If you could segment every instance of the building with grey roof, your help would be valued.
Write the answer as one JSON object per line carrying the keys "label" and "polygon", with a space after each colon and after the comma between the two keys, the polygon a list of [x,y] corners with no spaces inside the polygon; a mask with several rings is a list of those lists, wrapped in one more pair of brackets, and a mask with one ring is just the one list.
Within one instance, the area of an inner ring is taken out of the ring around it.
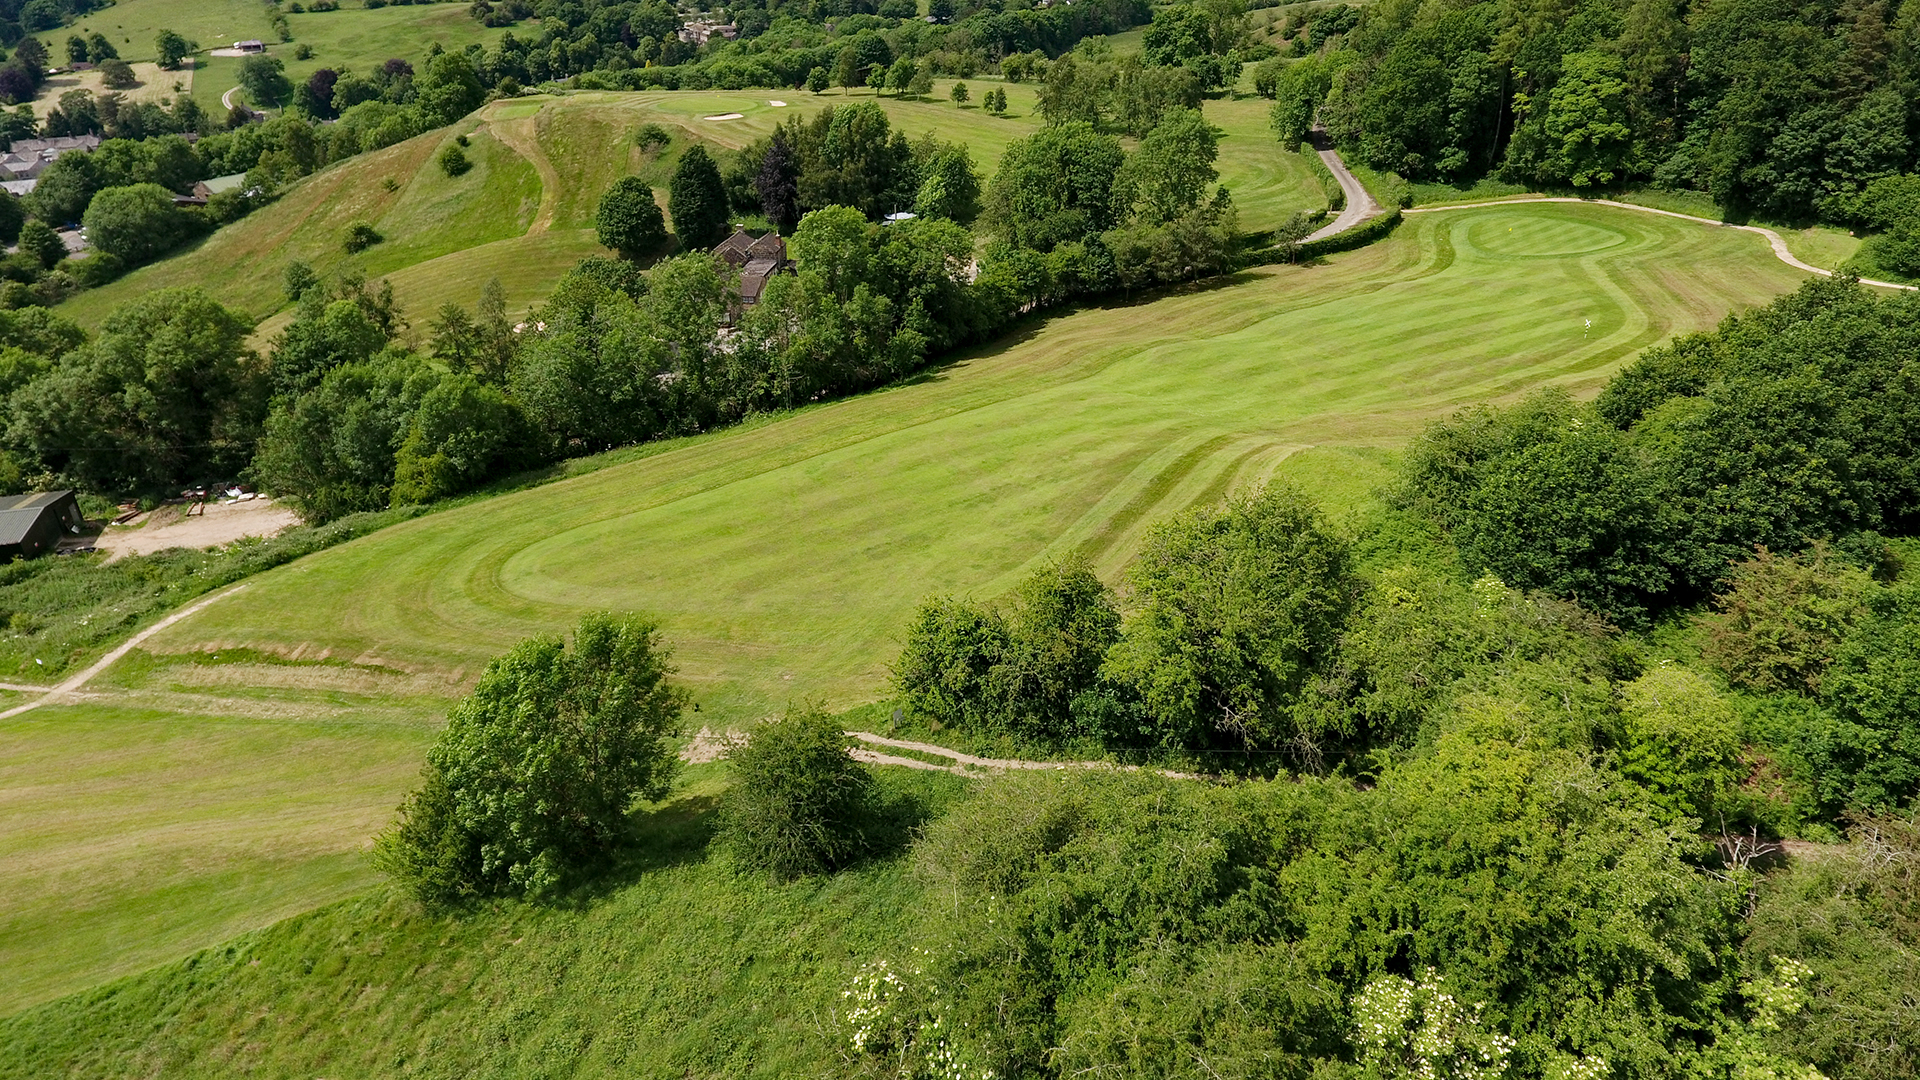
{"label": "building with grey roof", "polygon": [[84,523],[74,492],[68,490],[0,497],[0,560],[9,561],[16,558],[31,558],[56,549],[64,536],[80,533]]}

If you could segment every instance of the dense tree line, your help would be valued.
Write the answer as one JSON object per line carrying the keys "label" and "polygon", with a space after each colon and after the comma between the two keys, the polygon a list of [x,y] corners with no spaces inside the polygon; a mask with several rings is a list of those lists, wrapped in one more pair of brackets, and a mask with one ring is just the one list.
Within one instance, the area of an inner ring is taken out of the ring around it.
{"label": "dense tree line", "polygon": [[1494,172],[1525,183],[1590,188],[1632,180],[1706,191],[1731,213],[1870,223],[1860,197],[1878,179],[1912,173],[1916,155],[1916,54],[1910,5],[1829,1],[1797,6],[1762,0],[1695,5],[1597,0],[1566,6],[1488,1],[1435,10],[1408,1],[1323,9],[1286,28],[1302,58],[1269,71],[1260,89],[1280,99],[1274,114],[1284,140],[1296,141],[1316,115],[1364,163],[1414,179],[1464,182]]}
{"label": "dense tree line", "polygon": [[[1090,0],[1041,8],[989,2],[960,6],[941,0],[930,22],[900,0],[881,4],[882,10],[850,10],[816,2],[734,5],[727,12],[740,29],[736,41],[714,34],[703,47],[678,40],[679,20],[671,6],[657,2],[582,3],[578,0],[544,0],[529,9],[540,17],[538,36],[524,40],[509,33],[487,60],[488,85],[506,77],[524,85],[575,77],[579,86],[599,89],[801,87],[818,71],[820,86],[868,86],[878,72],[883,86],[902,63],[899,86],[907,86],[914,71],[969,77],[1011,55],[1059,55],[1085,37],[1116,33],[1149,20],[1149,6],[1139,0]],[[494,17],[499,5],[476,4],[473,10],[483,20]]]}

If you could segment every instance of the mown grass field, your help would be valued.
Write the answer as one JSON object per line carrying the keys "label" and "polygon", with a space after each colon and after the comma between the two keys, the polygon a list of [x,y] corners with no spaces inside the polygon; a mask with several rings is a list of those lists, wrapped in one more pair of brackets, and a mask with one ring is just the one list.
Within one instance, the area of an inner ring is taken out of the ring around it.
{"label": "mown grass field", "polygon": [[[620,175],[642,175],[662,198],[679,154],[696,139],[734,149],[770,132],[785,116],[844,101],[876,100],[870,93],[752,92],[585,93],[498,101],[454,126],[328,167],[294,186],[277,203],[167,259],[67,301],[61,311],[85,324],[96,325],[119,303],[157,287],[198,284],[257,319],[267,319],[284,305],[279,276],[287,261],[301,258],[325,273],[347,264],[392,281],[400,304],[421,323],[447,301],[472,305],[488,277],[500,277],[515,312],[540,300],[562,273],[587,254],[604,253],[591,230],[600,194]],[[1296,211],[1325,204],[1318,187],[1295,155],[1284,154],[1266,131],[1263,101],[1209,102],[1208,115],[1225,131],[1219,168],[1240,209],[1243,229],[1270,229]],[[1011,86],[1009,115],[996,117],[975,106],[955,106],[943,82],[929,101],[877,98],[899,128],[915,139],[928,132],[969,145],[983,174],[990,175],[1009,141],[1035,131],[1031,86]],[[474,170],[449,179],[432,162],[439,149],[457,134],[469,134]],[[352,258],[340,248],[345,229],[357,220],[372,223],[387,240]],[[664,153],[642,154],[633,135],[648,122],[666,125],[678,136]],[[739,112],[737,121],[704,118]]]}
{"label": "mown grass field", "polygon": [[[572,479],[426,516],[276,570],[145,643],[152,658],[122,664],[96,703],[25,715],[5,731],[11,834],[0,875],[29,885],[1,896],[0,968],[31,973],[0,992],[0,1014],[200,946],[373,880],[358,854],[409,784],[441,711],[492,657],[526,634],[564,630],[591,607],[657,614],[699,705],[694,727],[744,726],[805,695],[842,707],[877,698],[909,612],[929,592],[998,596],[1040,561],[1079,551],[1116,581],[1149,522],[1277,475],[1308,487],[1341,519],[1391,475],[1394,448],[1426,420],[1469,402],[1510,397],[1549,382],[1587,393],[1637,350],[1793,288],[1801,279],[1755,235],[1593,205],[1539,204],[1414,216],[1385,242],[1316,265],[1264,268],[1212,286],[1071,313],[1028,326],[911,384],[672,444],[615,452],[616,463]],[[151,849],[85,840],[91,827],[58,825],[89,811],[95,771],[132,818],[156,823]],[[175,774],[163,756],[144,785],[93,765],[146,737],[196,749]],[[124,958],[100,935],[133,923],[149,927],[138,955]],[[289,853],[274,866],[247,862],[260,850]],[[201,831],[230,843],[194,848]]]}
{"label": "mown grass field", "polygon": [[[321,67],[363,74],[394,57],[420,66],[433,42],[452,52],[473,44],[492,46],[509,28],[487,28],[468,14],[466,4],[441,3],[368,9],[345,6],[334,12],[289,13],[286,17],[294,40],[282,44],[263,17],[258,28],[238,37],[256,37],[268,43],[268,54],[283,61],[289,78],[297,85]],[[225,116],[221,95],[237,86],[237,74],[243,58],[211,56],[203,52],[195,58],[194,96],[201,106],[217,116]],[[198,38],[209,49],[230,44],[234,37]],[[308,45],[313,54],[305,60],[295,58],[298,45]],[[121,6],[133,8],[149,2],[165,4],[170,0],[132,0]],[[153,33],[145,37],[147,51],[151,52]],[[264,12],[257,4],[251,11]]]}

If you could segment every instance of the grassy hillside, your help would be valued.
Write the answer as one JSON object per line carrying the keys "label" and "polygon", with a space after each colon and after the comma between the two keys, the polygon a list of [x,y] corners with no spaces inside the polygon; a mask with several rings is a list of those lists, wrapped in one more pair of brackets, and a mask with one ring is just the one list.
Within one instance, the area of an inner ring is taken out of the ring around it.
{"label": "grassy hillside", "polygon": [[[233,224],[182,253],[66,302],[61,313],[94,326],[116,305],[156,287],[205,284],[223,301],[263,320],[281,307],[280,270],[291,259],[305,259],[323,272],[347,263],[392,281],[401,305],[419,325],[444,302],[472,304],[488,277],[500,277],[515,311],[538,301],[565,270],[585,255],[604,252],[591,231],[599,196],[620,175],[639,174],[660,191],[662,200],[677,157],[694,138],[731,149],[767,133],[789,113],[843,100],[873,99],[871,93],[816,95],[800,91],[773,98],[764,92],[588,93],[498,101],[458,125],[334,165],[297,184],[270,208]],[[1208,115],[1228,133],[1222,144],[1221,180],[1235,192],[1245,229],[1269,229],[1297,210],[1320,205],[1320,190],[1295,156],[1282,153],[1266,131],[1263,102],[1210,102]],[[1007,118],[947,102],[943,84],[929,102],[878,98],[897,126],[915,138],[928,131],[969,144],[983,173],[991,174],[1008,141],[1034,131],[1030,87],[1012,87]],[[432,162],[441,145],[465,132],[475,144],[473,172],[448,179]],[[345,228],[357,220],[371,222],[387,241],[351,258],[340,249]],[[681,135],[663,154],[641,154],[632,137],[646,123],[664,123]],[[704,118],[740,112],[737,121]]]}
{"label": "grassy hillside", "polygon": [[[1386,242],[1312,266],[1265,268],[1210,287],[1052,318],[906,386],[694,439],[616,452],[586,476],[421,518],[258,577],[244,590],[148,641],[153,657],[122,665],[101,698],[58,713],[29,713],[4,731],[7,790],[36,793],[10,806],[0,877],[29,884],[0,896],[0,968],[30,973],[0,988],[0,1013],[99,983],[101,977],[222,940],[233,931],[372,880],[357,854],[407,786],[441,710],[493,655],[524,634],[566,628],[584,608],[638,609],[660,614],[700,706],[694,725],[746,724],[805,694],[846,706],[878,695],[909,610],[929,591],[995,596],[1040,560],[1081,550],[1111,579],[1126,564],[1147,522],[1276,474],[1305,484],[1341,515],[1389,474],[1392,449],[1423,421],[1469,401],[1503,398],[1549,382],[1589,391],[1637,350],[1793,288],[1800,279],[1757,236],[1604,207],[1540,204],[1415,216]],[[72,776],[112,775],[127,819],[153,823],[141,848],[83,843],[56,823],[90,813],[95,791]],[[112,748],[162,736],[183,753],[123,775]],[[102,935],[136,922],[146,951],[120,962]],[[248,862],[260,848],[286,853],[271,867]]]}
{"label": "grassy hillside", "polygon": [[[244,937],[199,956],[0,1024],[0,1077],[160,1075],[225,1076],[822,1076],[838,1061],[840,993],[856,960],[893,946],[912,924],[923,894],[896,859],[830,877],[777,886],[735,874],[702,853],[721,769],[694,766],[684,793],[649,816],[649,858],[624,868],[588,904],[535,907],[509,903],[468,918],[428,915],[382,890]],[[943,775],[884,770],[883,785],[935,808],[965,791],[966,781]]]}

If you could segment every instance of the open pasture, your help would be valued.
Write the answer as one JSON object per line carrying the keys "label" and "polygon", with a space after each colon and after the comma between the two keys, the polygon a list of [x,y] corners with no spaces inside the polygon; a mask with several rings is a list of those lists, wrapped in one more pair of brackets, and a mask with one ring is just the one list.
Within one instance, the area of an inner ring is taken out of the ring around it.
{"label": "open pasture", "polygon": [[[95,326],[118,304],[154,288],[201,283],[222,301],[264,321],[282,308],[281,270],[291,259],[305,260],[323,273],[348,264],[392,282],[402,307],[419,325],[445,302],[472,305],[488,277],[500,277],[516,313],[541,300],[558,277],[583,256],[604,252],[591,229],[599,196],[620,175],[640,175],[656,188],[662,200],[678,155],[696,139],[732,149],[768,133],[788,115],[843,101],[875,100],[871,93],[723,92],[584,93],[497,101],[456,125],[330,166],[294,185],[279,201],[174,256],[65,302],[61,313]],[[1318,186],[1294,155],[1283,153],[1266,131],[1262,102],[1209,102],[1209,116],[1226,131],[1220,161],[1222,181],[1235,193],[1244,229],[1270,229],[1295,211],[1324,204]],[[915,139],[926,133],[968,144],[982,173],[990,176],[1008,142],[1035,130],[1030,87],[1012,87],[1008,117],[950,103],[943,84],[930,101],[878,97],[897,127]],[[448,179],[432,158],[456,134],[469,134],[474,170]],[[359,220],[371,223],[387,239],[356,257],[340,248],[346,227]],[[664,124],[678,136],[663,153],[643,154],[634,144],[634,134],[646,123]],[[738,121],[704,118],[739,112]]]}
{"label": "open pasture", "polygon": [[[1386,241],[1315,265],[1263,268],[1224,282],[1043,320],[907,385],[688,440],[616,452],[584,476],[422,517],[254,578],[249,587],[149,639],[90,704],[26,714],[5,729],[11,841],[0,862],[33,887],[0,901],[0,968],[28,972],[0,1013],[205,944],[373,879],[359,852],[408,786],[443,709],[492,657],[526,634],[562,631],[592,607],[657,614],[699,705],[693,727],[744,726],[805,695],[842,707],[877,698],[909,613],[930,592],[996,597],[1041,561],[1080,552],[1116,581],[1149,522],[1277,475],[1314,491],[1338,521],[1390,475],[1393,449],[1426,420],[1469,402],[1510,397],[1549,383],[1588,393],[1638,350],[1794,288],[1802,279],[1752,234],[1600,206],[1519,204],[1414,216]],[[79,817],[94,773],[109,779],[123,768],[137,780],[105,779],[164,834],[135,857],[148,875],[117,869],[130,850]],[[123,748],[148,739],[208,748],[134,764]],[[143,926],[143,951],[122,956],[102,939],[121,925]],[[199,830],[223,840],[180,859]],[[252,659],[231,670],[211,662],[238,649]],[[34,915],[80,909],[84,919]]]}

